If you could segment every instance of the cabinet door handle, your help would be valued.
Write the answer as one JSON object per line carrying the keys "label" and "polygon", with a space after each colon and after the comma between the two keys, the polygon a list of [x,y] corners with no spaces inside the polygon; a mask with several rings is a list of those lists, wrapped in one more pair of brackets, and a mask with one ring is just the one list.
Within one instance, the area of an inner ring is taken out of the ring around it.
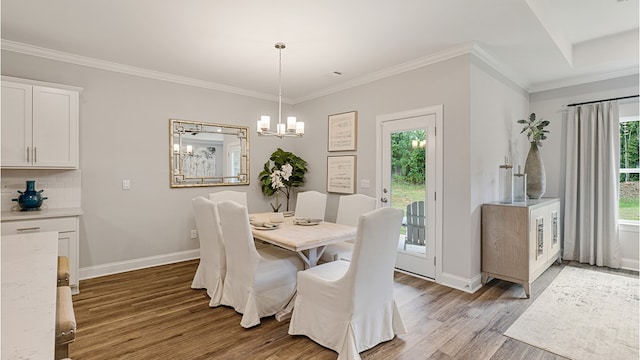
{"label": "cabinet door handle", "polygon": [[38,226],[39,227],[35,227],[21,228],[17,229],[17,232],[38,232],[40,231],[40,227]]}
{"label": "cabinet door handle", "polygon": [[30,162],[30,147],[27,147],[26,150],[26,154],[27,162]]}
{"label": "cabinet door handle", "polygon": [[38,162],[37,161],[37,147],[34,147],[34,153],[33,157],[34,159],[34,163]]}

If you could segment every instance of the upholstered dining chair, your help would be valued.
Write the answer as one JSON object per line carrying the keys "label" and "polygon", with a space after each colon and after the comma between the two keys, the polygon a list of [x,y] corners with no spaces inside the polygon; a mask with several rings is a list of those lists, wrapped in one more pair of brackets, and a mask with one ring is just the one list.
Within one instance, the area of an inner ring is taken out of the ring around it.
{"label": "upholstered dining chair", "polygon": [[[365,213],[375,210],[377,203],[377,199],[361,194],[355,194],[351,195],[344,195],[339,198],[338,208],[337,212],[336,223],[357,227],[359,216]],[[322,262],[336,261],[340,259],[349,261],[351,259],[354,243],[353,241],[345,241],[336,244],[332,244],[327,246],[321,257]]]}
{"label": "upholstered dining chair", "polygon": [[324,220],[325,215],[327,195],[316,191],[307,191],[298,193],[296,202],[295,215],[296,217],[305,218],[320,219]]}
{"label": "upholstered dining chair", "polygon": [[203,197],[196,197],[192,201],[196,225],[198,231],[200,244],[200,261],[191,285],[192,289],[206,289],[211,299],[208,306],[215,307],[219,305],[222,298],[223,284],[224,278],[226,274],[226,261],[225,250],[219,220],[216,203]]}
{"label": "upholstered dining chair", "polygon": [[213,192],[209,194],[209,199],[215,202],[218,202],[226,200],[230,200],[240,204],[248,208],[247,194],[244,192],[228,190],[223,190],[225,191]]}
{"label": "upholstered dining chair", "polygon": [[[248,208],[247,194],[244,192],[228,190],[223,191],[215,192],[209,194],[209,199],[217,203],[221,201],[228,200],[234,201]],[[256,246],[261,247],[271,246],[267,244],[258,240],[256,242]]]}
{"label": "upholstered dining chair", "polygon": [[260,324],[260,318],[273,315],[284,309],[294,297],[296,289],[296,278],[297,272],[303,269],[303,263],[295,253],[276,247],[269,247],[256,249],[253,239],[246,207],[232,201],[224,201],[217,203],[226,250],[227,270],[224,285],[222,304],[233,307],[237,312],[243,314],[240,324],[244,329]]}
{"label": "upholstered dining chair", "polygon": [[305,335],[321,345],[337,352],[339,360],[361,359],[359,353],[391,339],[396,335],[406,333],[406,329],[393,295],[396,250],[402,222],[403,211],[391,208],[381,208],[360,216],[353,254],[351,262],[340,260],[322,264],[298,273],[298,281],[297,294],[288,333],[292,335]]}

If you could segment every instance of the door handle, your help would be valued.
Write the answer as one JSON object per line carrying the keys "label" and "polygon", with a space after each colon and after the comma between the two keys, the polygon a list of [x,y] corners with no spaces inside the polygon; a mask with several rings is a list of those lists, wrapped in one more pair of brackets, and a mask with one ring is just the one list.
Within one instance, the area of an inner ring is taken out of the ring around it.
{"label": "door handle", "polygon": [[388,201],[388,199],[383,197],[382,199],[381,197],[380,201],[383,203],[387,203]]}
{"label": "door handle", "polygon": [[40,231],[40,227],[38,225],[38,227],[20,228],[19,228],[15,231],[20,232],[38,232]]}

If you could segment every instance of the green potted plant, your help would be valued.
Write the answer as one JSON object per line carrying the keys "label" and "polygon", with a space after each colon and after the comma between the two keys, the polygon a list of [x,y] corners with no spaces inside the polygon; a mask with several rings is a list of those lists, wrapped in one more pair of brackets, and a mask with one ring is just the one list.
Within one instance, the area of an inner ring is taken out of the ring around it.
{"label": "green potted plant", "polygon": [[536,113],[531,113],[528,119],[521,119],[516,122],[519,124],[523,124],[526,126],[522,129],[521,134],[526,132],[528,139],[531,143],[535,143],[538,147],[542,147],[542,140],[548,139],[545,134],[550,132],[544,129],[550,124],[550,121],[544,120],[541,118],[536,120]]}
{"label": "green potted plant", "polygon": [[294,154],[279,148],[273,152],[269,159],[264,165],[263,171],[259,175],[259,179],[261,186],[262,193],[266,196],[271,196],[276,195],[276,199],[275,204],[271,204],[273,211],[278,212],[281,207],[279,196],[280,192],[286,196],[286,211],[289,211],[289,201],[294,189],[303,185],[305,181],[304,177],[307,171],[307,162]]}

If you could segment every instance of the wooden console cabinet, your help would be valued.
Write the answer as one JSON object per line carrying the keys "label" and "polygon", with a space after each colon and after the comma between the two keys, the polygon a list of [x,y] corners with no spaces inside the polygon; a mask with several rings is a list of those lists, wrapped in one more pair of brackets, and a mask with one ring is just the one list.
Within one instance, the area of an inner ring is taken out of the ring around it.
{"label": "wooden console cabinet", "polygon": [[525,294],[530,297],[531,283],[555,261],[560,260],[561,235],[560,230],[560,201],[556,198],[545,198],[537,200],[529,200],[525,203],[502,204],[498,203],[490,203],[482,205],[482,283],[486,284],[489,278],[496,278],[524,285]]}

